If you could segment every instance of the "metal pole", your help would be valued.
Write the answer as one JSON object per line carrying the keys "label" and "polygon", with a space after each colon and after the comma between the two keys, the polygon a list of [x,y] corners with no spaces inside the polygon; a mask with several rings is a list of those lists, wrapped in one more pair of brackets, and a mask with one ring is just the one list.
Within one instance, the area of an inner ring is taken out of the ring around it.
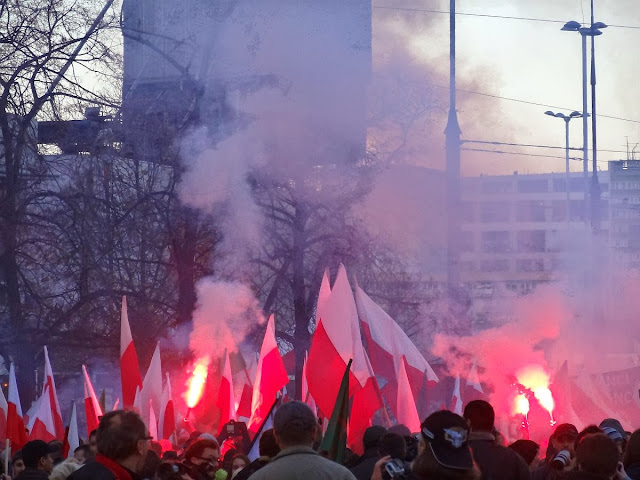
{"label": "metal pole", "polygon": [[569,144],[570,140],[569,135],[569,124],[571,117],[568,117],[564,119],[565,121],[565,153],[566,175],[566,204],[567,226],[570,222],[570,211],[571,213],[570,204],[570,179],[569,156]]}
{"label": "metal pole", "polygon": [[587,201],[589,193],[588,164],[588,119],[587,115],[588,111],[587,74],[587,43],[586,32],[580,32],[582,39],[582,61],[583,105],[582,111],[583,115],[583,160],[584,192],[584,216],[585,222],[588,222],[587,207]]}
{"label": "metal pole", "polygon": [[592,162],[591,202],[591,224],[594,234],[598,233],[600,229],[600,189],[597,170],[597,146],[596,123],[596,80],[595,57],[595,44],[594,15],[593,0],[591,0],[591,28],[592,32],[591,37],[591,77],[590,81],[591,85],[592,115],[592,153],[593,157]]}

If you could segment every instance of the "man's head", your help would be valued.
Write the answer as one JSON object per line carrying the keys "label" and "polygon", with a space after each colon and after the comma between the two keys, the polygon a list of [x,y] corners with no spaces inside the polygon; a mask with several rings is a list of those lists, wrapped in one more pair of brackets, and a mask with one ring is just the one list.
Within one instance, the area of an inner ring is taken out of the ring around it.
{"label": "man's head", "polygon": [[92,455],[95,456],[97,453],[97,429],[95,429],[90,432],[88,439],[88,444],[91,450]]}
{"label": "man's head", "polygon": [[405,437],[399,434],[391,432],[384,433],[379,441],[378,448],[379,454],[382,456],[390,456],[395,459],[405,459],[407,452],[407,447]]}
{"label": "man's head", "polygon": [[495,417],[495,413],[493,407],[487,402],[483,400],[474,400],[467,404],[464,410],[464,417],[472,431],[481,432],[492,432],[494,427]]}
{"label": "man's head", "polygon": [[317,425],[315,416],[309,407],[304,403],[297,401],[293,401],[284,404],[278,408],[274,416],[274,431],[277,442],[281,449],[296,446],[312,446],[316,436],[316,431]]}
{"label": "man's head", "polygon": [[41,440],[36,440],[26,443],[22,449],[22,455],[25,467],[32,468],[45,471],[50,474],[53,469],[54,463],[51,454],[51,450],[47,443]]}
{"label": "man's head", "polygon": [[577,447],[576,456],[579,470],[592,474],[601,476],[610,477],[615,474],[619,460],[619,453],[618,448],[613,440],[605,434],[593,434],[584,438]]}
{"label": "man's head", "polygon": [[22,457],[22,453],[23,452],[20,451],[16,452],[12,459],[12,477],[14,478],[18,476],[26,468]]}
{"label": "man's head", "polygon": [[551,437],[550,442],[556,453],[562,450],[567,450],[575,454],[575,442],[578,435],[578,430],[574,425],[566,423],[564,424],[560,424],[555,430]]}
{"label": "man's head", "polygon": [[101,419],[97,431],[97,452],[121,464],[134,471],[138,471],[144,463],[149,447],[150,438],[145,425],[139,415],[131,411],[116,410],[105,414]]}
{"label": "man's head", "polygon": [[79,463],[83,464],[89,459],[93,457],[89,445],[81,445],[74,450],[74,457]]}
{"label": "man's head", "polygon": [[387,432],[386,428],[378,425],[374,425],[366,429],[363,436],[363,445],[365,450],[372,450],[377,451],[380,438]]}
{"label": "man's head", "polygon": [[219,466],[219,458],[220,450],[217,441],[208,439],[200,439],[192,443],[189,448],[185,451],[184,458],[188,464],[192,465],[202,476],[212,477],[215,473]]}
{"label": "man's head", "polygon": [[269,429],[264,431],[259,441],[259,454],[264,457],[273,458],[280,452],[280,448],[276,440],[273,429]]}

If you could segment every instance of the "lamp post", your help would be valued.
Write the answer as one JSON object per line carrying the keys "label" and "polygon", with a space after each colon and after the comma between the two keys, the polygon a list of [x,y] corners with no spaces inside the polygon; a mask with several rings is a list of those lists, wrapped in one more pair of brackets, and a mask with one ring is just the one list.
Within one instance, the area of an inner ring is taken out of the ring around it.
{"label": "lamp post", "polygon": [[593,154],[592,165],[592,179],[590,187],[588,180],[588,124],[587,115],[583,115],[583,166],[585,178],[585,195],[589,192],[591,207],[591,223],[594,233],[597,233],[600,227],[600,214],[599,210],[600,196],[600,189],[597,171],[597,146],[596,123],[596,92],[595,55],[595,37],[602,34],[601,29],[608,27],[603,22],[594,22],[593,4],[593,0],[591,0],[591,22],[590,26],[582,26],[582,24],[576,21],[567,22],[562,28],[563,31],[576,31],[580,33],[582,38],[582,72],[583,94],[583,112],[587,113],[588,109],[587,102],[587,37],[591,37],[591,79],[592,113]]}
{"label": "lamp post", "polygon": [[[563,119],[565,123],[565,152],[566,174],[566,201],[567,223],[568,225],[570,221],[570,180],[569,157],[569,123],[573,118],[583,117],[583,114],[577,111],[573,111],[568,115],[561,113],[555,113],[551,111],[546,111],[545,114],[554,117]],[[590,115],[586,114],[584,118],[588,117]]]}

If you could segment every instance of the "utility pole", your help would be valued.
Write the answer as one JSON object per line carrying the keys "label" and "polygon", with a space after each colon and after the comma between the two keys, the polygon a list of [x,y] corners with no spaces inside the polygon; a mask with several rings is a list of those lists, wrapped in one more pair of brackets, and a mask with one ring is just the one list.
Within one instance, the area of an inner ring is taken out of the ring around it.
{"label": "utility pole", "polygon": [[[591,86],[592,116],[592,178],[590,195],[591,199],[591,226],[594,234],[598,234],[601,227],[600,205],[601,189],[599,183],[597,167],[597,146],[596,123],[596,79],[595,56],[595,35],[591,35],[591,71],[590,82]],[[591,0],[591,28],[593,29],[595,24],[594,19],[594,0]]]}

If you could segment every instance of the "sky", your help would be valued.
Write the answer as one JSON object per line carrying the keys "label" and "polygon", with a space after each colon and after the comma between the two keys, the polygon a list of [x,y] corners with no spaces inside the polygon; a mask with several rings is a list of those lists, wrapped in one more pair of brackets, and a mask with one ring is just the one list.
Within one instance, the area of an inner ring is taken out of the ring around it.
{"label": "sky", "polygon": [[[523,20],[457,15],[457,48],[458,88],[542,104],[538,106],[469,94],[460,102],[458,110],[463,139],[506,142],[564,147],[564,121],[544,115],[545,110],[568,112],[582,109],[581,39],[579,33],[560,31],[564,21],[590,21],[589,0],[457,0],[457,12],[554,20],[558,22]],[[640,6],[636,0],[595,0],[595,20],[611,25],[596,40],[598,157],[603,169],[607,160],[627,159],[627,139],[631,150],[640,141],[640,91],[637,87],[640,67],[634,59],[640,36]],[[448,15],[419,10],[449,11],[448,0],[373,0],[374,30],[374,53],[384,47],[376,44],[376,18],[396,13],[411,19],[409,47],[416,60],[441,75],[437,83],[445,87],[448,80]],[[467,144],[466,147],[487,148],[555,156],[559,159],[462,151],[462,169],[465,174],[499,174],[565,171],[564,151],[511,147],[488,147]],[[582,148],[582,127],[579,119],[570,123],[571,147]],[[442,158],[436,155],[430,158],[414,158],[411,162],[442,169]],[[446,117],[440,116],[434,123],[434,131],[442,131]],[[581,161],[571,161],[571,169],[577,171],[582,169]],[[607,118],[600,115],[636,120],[631,122]],[[397,26],[396,35],[408,34]],[[571,156],[581,157],[582,153],[576,150]],[[441,88],[443,97],[448,94]]]}

